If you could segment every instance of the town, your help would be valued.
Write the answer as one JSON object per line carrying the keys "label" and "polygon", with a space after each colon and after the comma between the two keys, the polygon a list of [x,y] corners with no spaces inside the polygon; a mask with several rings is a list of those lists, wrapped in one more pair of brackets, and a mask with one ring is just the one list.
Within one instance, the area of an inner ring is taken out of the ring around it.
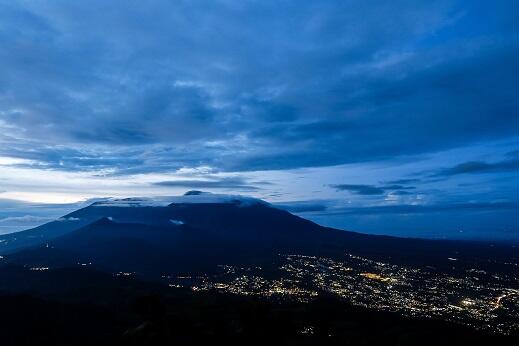
{"label": "town", "polygon": [[457,274],[443,272],[430,268],[416,268],[386,263],[350,254],[342,261],[321,257],[298,255],[279,255],[274,268],[258,267],[241,267],[225,265],[219,266],[220,271],[217,275],[191,276],[164,276],[172,288],[189,287],[194,291],[213,290],[240,295],[264,297],[270,299],[289,299],[306,302],[324,293],[335,295],[355,305],[377,310],[398,312],[407,316],[446,320],[501,334],[508,334],[519,331],[519,277],[515,275],[490,274],[478,268],[472,268]]}

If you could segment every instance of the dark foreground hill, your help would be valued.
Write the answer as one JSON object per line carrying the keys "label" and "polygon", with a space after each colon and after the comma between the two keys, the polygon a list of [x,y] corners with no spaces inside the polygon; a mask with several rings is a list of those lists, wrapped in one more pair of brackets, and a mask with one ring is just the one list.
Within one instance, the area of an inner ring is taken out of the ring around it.
{"label": "dark foreground hill", "polygon": [[87,269],[62,269],[36,272],[18,267],[0,267],[0,275],[4,280],[0,284],[0,332],[3,345],[55,345],[201,345],[214,344],[237,345],[486,345],[516,345],[517,336],[502,336],[476,331],[470,328],[446,322],[402,317],[394,313],[384,313],[354,306],[325,295],[308,303],[260,300],[248,297],[210,293],[196,293],[183,289],[172,289],[161,285],[137,281],[132,278],[116,277]]}

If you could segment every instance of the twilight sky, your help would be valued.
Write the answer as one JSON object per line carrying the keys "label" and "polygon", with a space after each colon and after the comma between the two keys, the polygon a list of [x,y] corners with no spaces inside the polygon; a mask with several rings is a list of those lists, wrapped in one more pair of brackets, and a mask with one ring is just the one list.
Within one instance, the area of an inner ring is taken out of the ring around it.
{"label": "twilight sky", "polygon": [[512,1],[352,1],[348,0],[290,1],[250,0],[172,1],[0,1],[0,225],[0,233],[24,229],[46,221],[84,204],[87,199],[111,196],[172,196],[193,189],[223,193],[231,192],[259,197],[323,224],[363,232],[423,237],[519,240],[519,3]]}

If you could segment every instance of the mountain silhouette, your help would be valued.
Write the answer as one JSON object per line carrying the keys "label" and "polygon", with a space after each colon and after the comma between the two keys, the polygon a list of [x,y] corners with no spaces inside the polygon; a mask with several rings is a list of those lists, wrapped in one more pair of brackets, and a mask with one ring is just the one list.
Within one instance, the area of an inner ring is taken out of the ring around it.
{"label": "mountain silhouette", "polygon": [[88,264],[100,269],[112,272],[134,272],[146,277],[157,277],[166,273],[183,272],[209,272],[221,264],[259,265],[270,262],[278,254],[289,254],[293,253],[334,258],[341,258],[350,253],[365,255],[409,263],[451,266],[448,257],[513,258],[518,252],[511,246],[472,242],[439,241],[368,235],[324,227],[272,206],[265,202],[251,198],[190,192],[171,203],[158,203],[152,200],[135,198],[97,202],[69,214],[58,220],[33,229],[4,237],[1,250],[8,262],[36,267],[64,267]]}

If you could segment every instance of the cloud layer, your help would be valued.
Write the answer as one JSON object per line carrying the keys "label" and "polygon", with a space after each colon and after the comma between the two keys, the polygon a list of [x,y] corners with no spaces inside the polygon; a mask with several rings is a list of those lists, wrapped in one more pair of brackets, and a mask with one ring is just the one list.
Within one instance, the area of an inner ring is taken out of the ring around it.
{"label": "cloud layer", "polygon": [[224,170],[239,171],[333,165],[429,152],[519,132],[518,101],[514,91],[519,71],[518,27],[513,14],[519,9],[511,3],[437,1],[433,2],[379,1],[372,3],[327,0],[316,3],[293,1],[278,2],[178,1],[128,4],[124,1],[76,3],[65,1],[42,3],[13,2],[1,4],[0,42],[5,53],[0,56],[1,155],[33,160],[54,169],[85,170],[105,169],[127,174],[208,165]]}

